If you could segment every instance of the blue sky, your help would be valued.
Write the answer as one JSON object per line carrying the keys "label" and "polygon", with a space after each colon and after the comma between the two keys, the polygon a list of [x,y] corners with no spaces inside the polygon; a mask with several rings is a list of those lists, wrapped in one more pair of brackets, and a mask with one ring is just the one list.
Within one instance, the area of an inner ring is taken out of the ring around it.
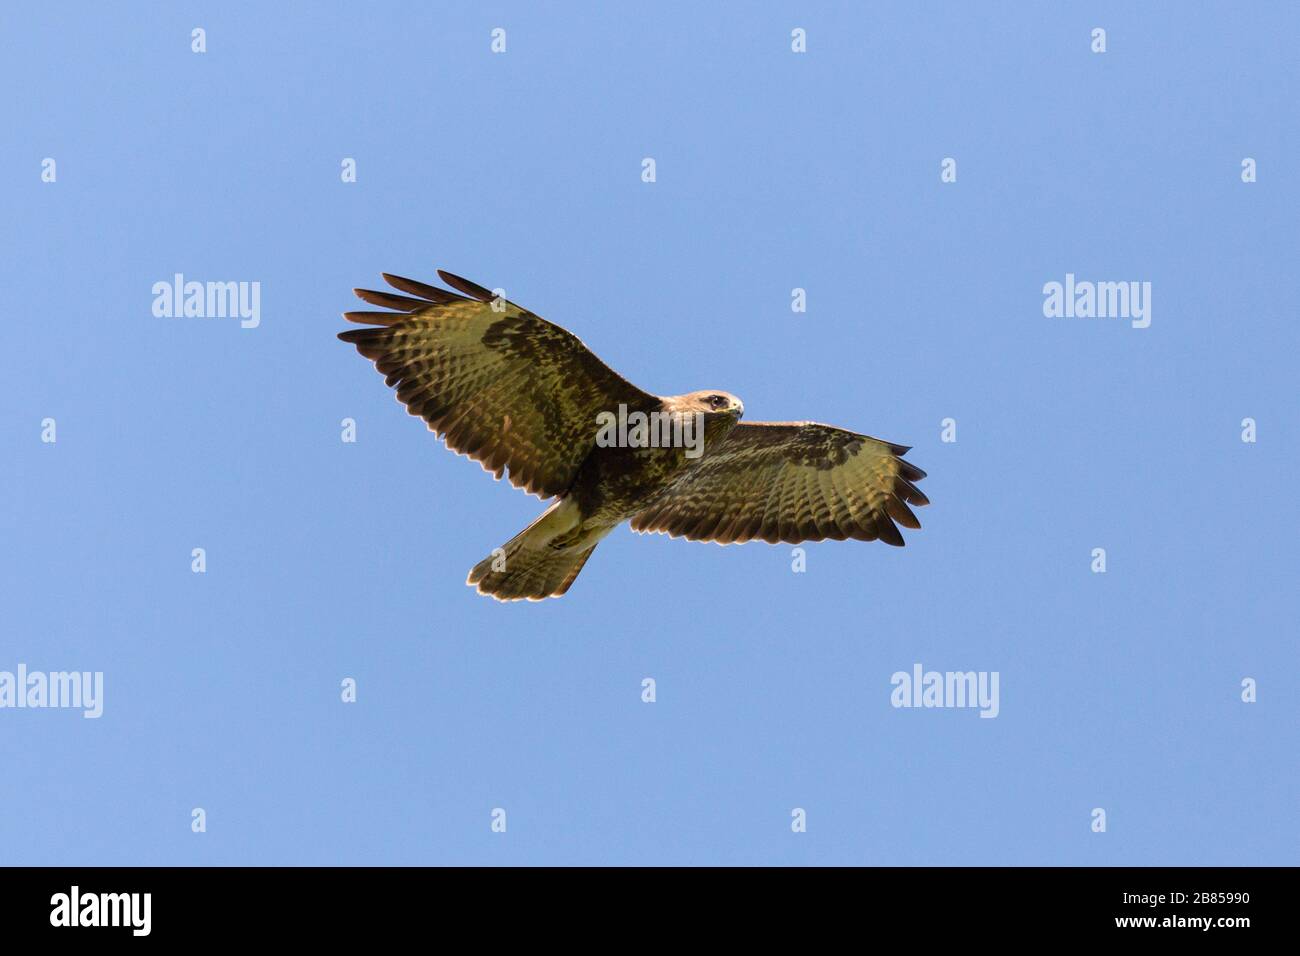
{"label": "blue sky", "polygon": [[[935,4],[557,6],[471,4],[30,6],[5,10],[3,200],[5,312],[0,670],[103,671],[103,717],[56,709],[0,709],[0,862],[22,864],[1293,864],[1297,862],[1297,256],[1295,5]],[[439,266],[478,281],[570,329],[627,378],[661,395],[714,386],[740,395],[751,419],[818,419],[911,446],[932,503],[904,550],[856,542],[807,544],[805,573],[793,573],[790,546],[712,546],[615,531],[562,601],[502,606],[463,586],[468,568],[530,521],[543,505],[444,449],[336,335],[353,286],[376,287],[381,270],[430,280]],[[1000,674],[1000,711],[892,708],[890,676],[914,666]],[[261,283],[260,323],[153,315],[153,283],[186,278]],[[1151,323],[1043,316],[1044,283],[1078,280],[1151,282]],[[807,313],[791,312],[791,289],[807,289]],[[1107,30],[1106,53],[1090,51],[1092,28]],[[807,30],[807,53],[791,52],[793,28]],[[944,158],[957,160],[957,182],[939,181]]]}

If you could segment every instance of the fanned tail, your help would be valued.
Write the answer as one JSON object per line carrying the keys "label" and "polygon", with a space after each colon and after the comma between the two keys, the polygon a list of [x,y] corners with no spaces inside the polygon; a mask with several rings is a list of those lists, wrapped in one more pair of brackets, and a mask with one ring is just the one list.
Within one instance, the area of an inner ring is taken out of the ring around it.
{"label": "fanned tail", "polygon": [[538,601],[566,593],[599,541],[557,547],[554,542],[562,535],[575,529],[578,516],[576,506],[562,501],[556,503],[511,540],[475,565],[468,575],[466,584],[477,585],[478,592],[502,601],[525,600]]}

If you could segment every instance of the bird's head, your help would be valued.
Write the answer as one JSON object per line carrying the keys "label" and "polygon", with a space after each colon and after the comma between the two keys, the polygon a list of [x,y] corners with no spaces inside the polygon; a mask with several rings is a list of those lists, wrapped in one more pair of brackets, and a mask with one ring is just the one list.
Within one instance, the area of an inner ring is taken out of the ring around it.
{"label": "bird's head", "polygon": [[682,397],[683,410],[703,412],[707,417],[729,417],[736,421],[743,417],[744,409],[743,402],[736,396],[724,391],[714,390],[703,390],[690,393]]}
{"label": "bird's head", "polygon": [[722,441],[743,416],[744,406],[739,398],[725,391],[713,390],[702,390],[675,397],[668,402],[674,411],[693,417],[698,417],[703,426],[703,434],[700,438],[700,446],[691,457],[696,457],[701,453],[707,453],[708,447]]}

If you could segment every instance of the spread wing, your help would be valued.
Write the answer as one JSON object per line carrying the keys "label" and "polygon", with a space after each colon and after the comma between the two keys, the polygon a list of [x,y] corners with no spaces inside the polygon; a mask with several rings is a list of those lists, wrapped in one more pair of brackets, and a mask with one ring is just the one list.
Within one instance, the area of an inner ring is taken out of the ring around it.
{"label": "spread wing", "polygon": [[727,544],[758,539],[771,543],[831,539],[881,540],[900,547],[905,543],[894,522],[915,530],[921,525],[907,504],[924,505],[930,502],[913,484],[926,474],[900,458],[910,449],[819,423],[741,423],[735,426],[715,450],[705,449],[704,457],[632,520],[632,529]]}
{"label": "spread wing", "polygon": [[598,413],[624,404],[637,409],[657,408],[659,399],[633,386],[599,360],[576,336],[464,279],[439,270],[439,276],[463,296],[399,276],[383,275],[389,285],[414,297],[359,289],[354,291],[363,301],[397,311],[343,313],[347,320],[379,327],[345,331],[338,335],[374,363],[410,414],[419,416],[453,450],[480,462],[499,479],[507,470],[512,484],[545,498],[564,492],[596,441]]}

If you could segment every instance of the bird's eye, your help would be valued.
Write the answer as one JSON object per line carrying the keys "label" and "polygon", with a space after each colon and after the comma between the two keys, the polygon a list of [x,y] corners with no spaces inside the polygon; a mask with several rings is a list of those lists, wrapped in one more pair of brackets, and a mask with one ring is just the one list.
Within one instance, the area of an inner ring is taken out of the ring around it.
{"label": "bird's eye", "polygon": [[714,408],[723,408],[726,404],[726,399],[720,395],[714,395],[709,398],[709,405]]}

